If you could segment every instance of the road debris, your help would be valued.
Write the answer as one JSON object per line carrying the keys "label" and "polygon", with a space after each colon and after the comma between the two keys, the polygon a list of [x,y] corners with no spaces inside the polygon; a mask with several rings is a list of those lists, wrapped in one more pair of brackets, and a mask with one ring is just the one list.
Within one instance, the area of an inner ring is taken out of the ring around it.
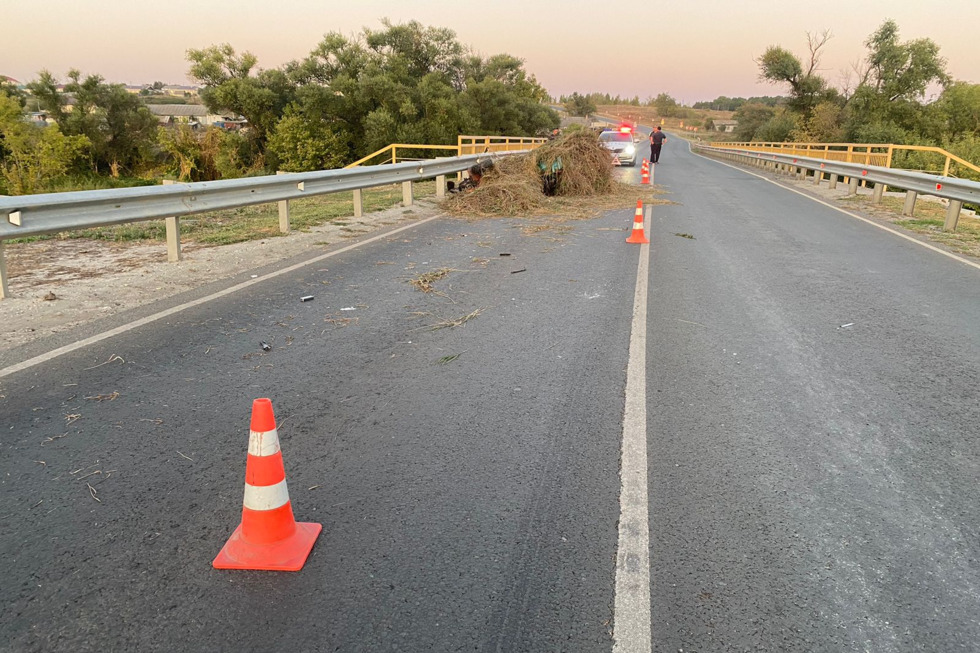
{"label": "road debris", "polygon": [[456,320],[447,320],[431,326],[431,330],[437,330],[445,328],[450,328],[464,325],[468,321],[476,317],[482,313],[483,309],[476,309],[476,310],[468,314],[455,319]]}
{"label": "road debris", "polygon": [[693,235],[685,233],[674,233],[673,235],[680,237],[694,240],[695,238]]}
{"label": "road debris", "polygon": [[58,439],[61,439],[68,436],[68,432],[66,432],[61,435],[49,437],[45,439],[45,440],[41,442],[41,446],[43,446],[47,443],[52,442]]}
{"label": "road debris", "polygon": [[264,341],[263,341],[259,343],[261,344],[260,345],[263,350],[267,352],[272,350],[272,346],[268,343]]}
{"label": "road debris", "polygon": [[53,291],[52,291],[46,294],[43,298],[42,297],[43,301],[53,301],[58,299],[58,298]]}
{"label": "road debris", "polygon": [[193,459],[179,451],[176,451],[180,456],[188,460],[193,462]]}
{"label": "road debris", "polygon": [[93,400],[101,402],[104,401],[111,401],[119,397],[119,391],[115,391],[110,394],[101,394],[94,396],[86,396],[85,399],[89,400]]}
{"label": "road debris", "polygon": [[502,257],[507,257],[511,256],[511,253],[503,252],[498,255]]}
{"label": "road debris", "polygon": [[852,327],[856,323],[848,323],[839,326],[838,329],[844,329]]}
{"label": "road debris", "polygon": [[311,301],[314,299],[314,295],[306,295],[308,296],[304,296],[300,297],[300,301],[302,302],[306,302]]}
{"label": "road debris", "polygon": [[527,271],[527,268],[522,268],[520,269],[511,271],[511,274],[515,274]]}
{"label": "road debris", "polygon": [[117,362],[125,363],[126,361],[121,357],[117,355],[113,354],[108,360],[98,365],[88,368],[86,368],[82,371],[88,371],[102,366],[109,363],[113,362]]}
{"label": "road debris", "polygon": [[87,486],[90,491],[91,497],[98,502],[101,503],[101,501],[97,496],[97,492],[94,487],[90,486],[92,485],[88,483],[86,483]]}
{"label": "road debris", "polygon": [[457,359],[461,356],[462,351],[461,353],[450,355],[445,356],[439,359],[438,364],[445,365]]}

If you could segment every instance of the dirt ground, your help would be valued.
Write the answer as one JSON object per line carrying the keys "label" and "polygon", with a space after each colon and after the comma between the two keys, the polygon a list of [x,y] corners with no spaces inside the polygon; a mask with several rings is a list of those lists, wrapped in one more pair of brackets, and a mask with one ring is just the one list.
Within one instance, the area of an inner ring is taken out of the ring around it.
{"label": "dirt ground", "polygon": [[408,207],[400,207],[365,215],[361,219],[346,218],[341,225],[328,224],[303,232],[294,232],[286,236],[216,247],[206,247],[185,243],[182,248],[183,260],[178,264],[168,263],[165,244],[120,243],[79,239],[37,241],[32,243],[5,245],[11,297],[0,301],[0,352],[14,349],[30,341],[70,329],[78,325],[152,302],[283,259],[378,230],[386,226],[423,218],[441,212],[433,199],[423,199]]}

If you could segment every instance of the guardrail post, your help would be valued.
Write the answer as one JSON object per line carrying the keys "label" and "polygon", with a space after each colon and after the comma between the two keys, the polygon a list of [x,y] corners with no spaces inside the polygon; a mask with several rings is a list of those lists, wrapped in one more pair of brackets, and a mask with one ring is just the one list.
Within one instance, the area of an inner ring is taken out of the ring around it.
{"label": "guardrail post", "polygon": [[413,181],[406,181],[402,183],[403,199],[403,206],[411,206],[413,203]]}
{"label": "guardrail post", "polygon": [[877,181],[874,186],[872,198],[873,203],[878,204],[882,202],[883,194],[885,189],[885,185]]}
{"label": "guardrail post", "polygon": [[949,232],[955,231],[961,210],[962,210],[963,202],[959,200],[950,200],[945,219],[943,230]]}
{"label": "guardrail post", "polygon": [[353,199],[354,217],[358,218],[362,217],[363,213],[363,204],[362,189],[355,189],[353,192]]}
{"label": "guardrail post", "polygon": [[838,175],[834,173],[831,173],[829,181],[829,189],[836,189],[838,181]]}
{"label": "guardrail post", "polygon": [[853,196],[857,195],[859,180],[857,177],[849,177],[849,188],[848,195]]}
{"label": "guardrail post", "polygon": [[802,167],[798,167],[798,179],[801,180],[805,180],[806,176],[806,169]]}
{"label": "guardrail post", "polygon": [[[181,260],[182,256],[180,238],[180,231],[179,218],[175,216],[165,217],[168,262],[177,262]],[[173,180],[164,179],[162,185],[172,185],[177,183]]]}
{"label": "guardrail post", "polygon": [[441,198],[445,197],[446,191],[446,175],[440,175],[436,177],[436,197]]}
{"label": "guardrail post", "polygon": [[917,192],[912,190],[907,190],[906,192],[902,215],[911,217],[914,213],[914,210],[917,198]]}
{"label": "guardrail post", "polygon": [[821,170],[814,170],[813,180],[813,184],[818,186],[822,180],[823,174]]}
{"label": "guardrail post", "polygon": [[0,300],[10,297],[8,281],[8,276],[5,258],[4,255],[4,242],[0,239]]}
{"label": "guardrail post", "polygon": [[[280,233],[290,233],[290,223],[289,200],[283,200],[278,202],[279,223]],[[283,171],[277,171],[277,175],[288,174]]]}

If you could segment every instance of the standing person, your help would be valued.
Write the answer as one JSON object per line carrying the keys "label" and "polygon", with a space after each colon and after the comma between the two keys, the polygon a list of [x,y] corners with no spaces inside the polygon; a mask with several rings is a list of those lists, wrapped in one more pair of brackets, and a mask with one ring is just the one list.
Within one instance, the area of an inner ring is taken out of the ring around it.
{"label": "standing person", "polygon": [[658,163],[663,143],[667,140],[666,134],[663,133],[661,127],[657,126],[650,136],[651,154],[651,163]]}

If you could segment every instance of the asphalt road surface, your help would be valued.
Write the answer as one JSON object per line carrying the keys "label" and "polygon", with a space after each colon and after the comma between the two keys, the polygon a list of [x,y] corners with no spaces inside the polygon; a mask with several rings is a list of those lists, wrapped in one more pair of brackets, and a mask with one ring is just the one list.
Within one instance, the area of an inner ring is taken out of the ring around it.
{"label": "asphalt road surface", "polygon": [[[654,176],[675,204],[655,207],[646,224],[651,246],[626,245],[634,207],[540,229],[542,221],[437,218],[0,378],[0,651],[612,651],[614,645],[621,450],[637,266],[648,256],[644,399],[648,464],[650,641],[622,651],[975,651],[980,639],[980,272],[741,170],[691,154],[672,136]],[[295,516],[324,526],[304,570],[296,573],[216,571],[210,563],[240,520],[250,405],[257,396],[273,399]],[[411,281],[440,270],[448,271],[424,293]],[[639,166],[619,173],[639,182]]]}

